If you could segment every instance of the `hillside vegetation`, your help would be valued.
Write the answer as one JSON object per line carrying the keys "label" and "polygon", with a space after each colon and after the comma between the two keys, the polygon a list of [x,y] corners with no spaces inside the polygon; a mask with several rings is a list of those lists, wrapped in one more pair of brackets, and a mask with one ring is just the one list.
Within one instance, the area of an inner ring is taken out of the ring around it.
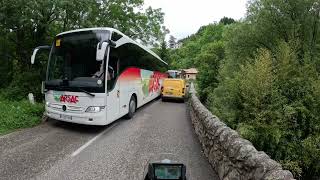
{"label": "hillside vegetation", "polygon": [[197,67],[199,71],[197,78],[197,87],[201,101],[215,114],[244,137],[252,142],[258,150],[262,150],[281,163],[283,167],[292,171],[297,179],[316,179],[320,177],[320,81],[319,77],[320,67],[320,5],[318,0],[297,0],[293,1],[275,0],[254,0],[249,2],[246,17],[238,22],[234,22],[227,18],[223,18],[220,22],[204,26],[195,34],[183,40],[183,47],[170,51],[170,62],[173,68]]}

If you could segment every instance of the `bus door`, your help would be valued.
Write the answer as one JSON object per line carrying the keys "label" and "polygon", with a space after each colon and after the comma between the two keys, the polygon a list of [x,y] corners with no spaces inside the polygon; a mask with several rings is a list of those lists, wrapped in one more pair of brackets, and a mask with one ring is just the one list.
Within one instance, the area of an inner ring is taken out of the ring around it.
{"label": "bus door", "polygon": [[107,97],[107,120],[110,121],[108,122],[113,121],[119,118],[120,94],[120,86],[118,81],[117,83],[119,68],[119,61],[117,57],[112,56],[112,54],[110,54],[109,61],[107,68],[107,88],[108,92]]}

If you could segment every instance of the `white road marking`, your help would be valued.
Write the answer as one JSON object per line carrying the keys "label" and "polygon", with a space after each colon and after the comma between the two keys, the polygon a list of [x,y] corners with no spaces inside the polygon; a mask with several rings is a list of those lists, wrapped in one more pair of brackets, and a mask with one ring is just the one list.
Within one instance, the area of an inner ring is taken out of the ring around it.
{"label": "white road marking", "polygon": [[75,151],[73,152],[71,156],[73,157],[77,155],[87,147],[101,136],[107,131],[112,129],[117,123],[116,123],[111,126],[107,128],[103,131],[101,132],[96,136],[83,145]]}

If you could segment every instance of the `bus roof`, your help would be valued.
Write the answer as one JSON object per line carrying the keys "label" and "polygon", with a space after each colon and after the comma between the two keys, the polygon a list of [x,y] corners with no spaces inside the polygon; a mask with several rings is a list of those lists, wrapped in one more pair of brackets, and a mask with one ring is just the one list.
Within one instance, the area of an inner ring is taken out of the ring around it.
{"label": "bus roof", "polygon": [[131,43],[136,45],[143,49],[152,55],[165,64],[168,65],[165,61],[164,61],[155,53],[148,48],[141,44],[135,41],[118,30],[113,28],[105,27],[97,27],[95,28],[86,28],[73,30],[60,33],[56,36],[58,36],[71,33],[85,31],[102,30],[110,31],[111,32],[115,32],[123,36],[124,39],[125,37],[125,41],[120,45],[127,43]]}

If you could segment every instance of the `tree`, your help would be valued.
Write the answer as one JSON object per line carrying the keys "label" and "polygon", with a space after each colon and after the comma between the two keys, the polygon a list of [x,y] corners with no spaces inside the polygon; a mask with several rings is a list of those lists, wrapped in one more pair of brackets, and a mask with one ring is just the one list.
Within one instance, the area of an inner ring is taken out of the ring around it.
{"label": "tree", "polygon": [[234,19],[226,17],[222,17],[224,18],[220,19],[219,23],[221,24],[228,25],[236,22]]}
{"label": "tree", "polygon": [[[189,37],[182,40],[183,44],[183,46],[178,49],[170,52],[172,52],[170,56],[171,60],[171,64],[175,66],[175,68],[181,69],[182,68],[199,67],[202,61],[205,61],[200,57],[206,54],[206,57],[211,56],[213,56],[209,53],[216,53],[214,52],[206,53],[206,51],[210,51],[210,47],[211,47],[210,43],[218,42],[218,41],[222,40],[222,35],[224,27],[224,25],[222,24],[209,24],[211,25],[204,26],[200,28],[196,34],[192,35]],[[219,62],[223,56],[221,56],[220,50],[218,54],[218,51],[217,57],[220,58]],[[207,63],[211,64],[208,59]],[[214,58],[211,60],[215,61]]]}
{"label": "tree", "polygon": [[170,35],[169,42],[169,46],[172,50],[173,49],[176,47],[176,38],[174,36]]}
{"label": "tree", "polygon": [[163,60],[169,64],[170,64],[169,53],[169,49],[167,47],[167,43],[164,38],[163,38],[160,43],[160,46],[156,48],[151,49]]}
{"label": "tree", "polygon": [[169,60],[168,59],[168,55],[167,42],[163,39],[160,45],[161,45],[160,48],[160,53],[159,54],[161,55],[159,55],[161,59],[163,59],[165,61]]}

